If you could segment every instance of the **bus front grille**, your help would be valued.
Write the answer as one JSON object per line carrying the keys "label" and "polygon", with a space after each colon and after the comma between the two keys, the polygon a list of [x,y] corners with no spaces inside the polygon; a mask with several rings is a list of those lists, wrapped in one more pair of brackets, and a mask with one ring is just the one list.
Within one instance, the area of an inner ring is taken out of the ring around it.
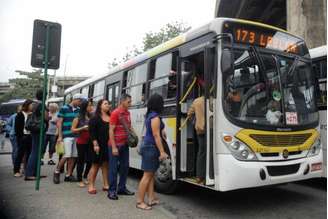
{"label": "bus front grille", "polygon": [[271,146],[269,147],[276,146],[280,147],[283,146],[296,146],[304,144],[312,135],[311,133],[305,133],[303,134],[281,135],[277,134],[270,135],[260,134],[250,134],[249,136],[253,139],[259,143],[264,146]]}
{"label": "bus front grille", "polygon": [[277,166],[267,166],[268,174],[271,176],[279,176],[293,174],[297,173],[300,167],[300,164],[292,164],[294,165]]}

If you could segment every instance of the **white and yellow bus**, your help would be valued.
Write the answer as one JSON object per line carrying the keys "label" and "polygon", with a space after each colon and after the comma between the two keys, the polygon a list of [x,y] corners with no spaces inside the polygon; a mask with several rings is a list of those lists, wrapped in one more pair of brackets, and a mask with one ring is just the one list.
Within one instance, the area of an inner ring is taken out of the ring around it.
{"label": "white and yellow bus", "polygon": [[[177,181],[183,181],[195,184],[195,166],[198,147],[193,126],[193,120],[186,121],[188,108],[196,97],[205,96],[205,116],[207,157],[206,164],[206,178],[204,187],[219,191],[224,191],[284,183],[318,177],[322,175],[322,152],[318,127],[319,119],[314,93],[315,81],[312,73],[310,56],[304,40],[275,27],[244,20],[225,18],[218,18],[201,27],[192,30],[144,53],[113,69],[109,73],[88,79],[66,90],[65,97],[69,97],[75,93],[82,93],[96,100],[103,98],[110,100],[116,107],[121,93],[129,93],[132,97],[131,115],[133,127],[141,139],[147,100],[152,93],[159,93],[165,100],[165,109],[162,116],[165,122],[168,139],[167,151],[171,158],[161,164],[156,174],[156,189],[161,192],[173,192]],[[141,168],[141,158],[135,149],[130,149],[130,166],[137,169]]]}
{"label": "white and yellow bus", "polygon": [[318,81],[317,98],[317,106],[319,111],[320,129],[321,138],[323,153],[323,177],[327,178],[327,167],[326,169],[327,161],[327,49],[326,45],[315,48],[309,50],[312,60],[313,70],[316,77]]}

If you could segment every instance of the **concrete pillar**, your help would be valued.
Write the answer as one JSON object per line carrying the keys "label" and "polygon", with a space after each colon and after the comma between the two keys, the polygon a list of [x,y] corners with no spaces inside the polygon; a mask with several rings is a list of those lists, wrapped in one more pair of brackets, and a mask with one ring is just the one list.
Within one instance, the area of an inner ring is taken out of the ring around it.
{"label": "concrete pillar", "polygon": [[327,13],[326,9],[327,5],[327,0],[287,0],[287,29],[288,31],[305,39],[308,47],[312,48],[323,45],[326,45],[327,37],[326,29],[327,21]]}

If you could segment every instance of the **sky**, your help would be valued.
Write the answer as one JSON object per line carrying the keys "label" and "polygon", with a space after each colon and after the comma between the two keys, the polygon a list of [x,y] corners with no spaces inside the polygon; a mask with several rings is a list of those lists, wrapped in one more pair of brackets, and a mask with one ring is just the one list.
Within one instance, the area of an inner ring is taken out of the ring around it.
{"label": "sky", "polygon": [[[33,23],[35,19],[47,20],[60,23],[62,27],[61,50],[60,68],[55,72],[58,76],[91,76],[108,72],[108,63],[115,58],[121,58],[134,45],[140,46],[145,33],[151,31],[155,32],[168,23],[179,21],[195,28],[210,21],[214,18],[215,0],[91,0],[87,1],[83,0],[0,0],[0,82],[6,82],[10,78],[14,78],[18,76],[15,70],[31,71],[33,69],[30,64],[32,43]],[[54,74],[54,70],[48,70],[49,74]]]}

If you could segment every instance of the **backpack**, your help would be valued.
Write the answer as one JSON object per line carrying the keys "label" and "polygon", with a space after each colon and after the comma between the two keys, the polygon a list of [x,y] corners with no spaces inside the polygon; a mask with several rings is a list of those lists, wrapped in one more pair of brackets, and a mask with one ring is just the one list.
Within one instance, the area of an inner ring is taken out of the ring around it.
{"label": "backpack", "polygon": [[28,115],[28,117],[25,123],[25,129],[33,133],[41,132],[40,131],[40,124],[41,118],[39,118],[35,115],[34,111],[32,114]]}

